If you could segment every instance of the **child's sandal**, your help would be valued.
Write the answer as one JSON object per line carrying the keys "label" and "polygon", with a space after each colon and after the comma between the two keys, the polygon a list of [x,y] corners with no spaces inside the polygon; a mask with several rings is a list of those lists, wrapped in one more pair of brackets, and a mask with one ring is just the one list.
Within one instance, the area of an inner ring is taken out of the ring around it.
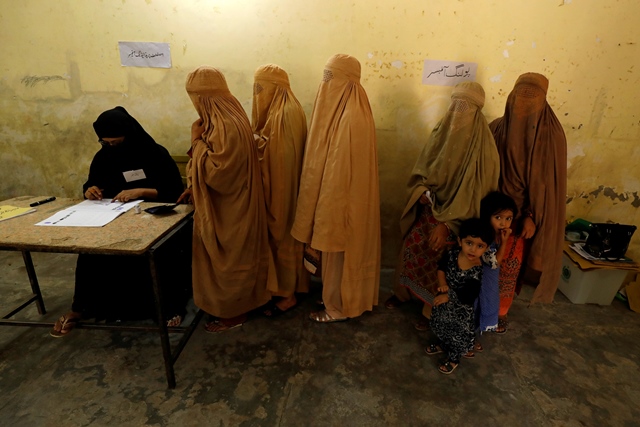
{"label": "child's sandal", "polygon": [[470,359],[475,357],[475,353],[477,352],[481,352],[483,351],[483,347],[480,342],[476,341],[475,341],[472,348],[467,353],[462,356],[465,358]]}
{"label": "child's sandal", "polygon": [[444,374],[447,375],[451,374],[457,367],[459,363],[452,362],[451,360],[446,360],[443,364],[438,367],[439,371]]}
{"label": "child's sandal", "polygon": [[502,334],[506,333],[507,329],[508,323],[506,319],[499,319],[498,321],[498,325],[495,331],[496,334]]}
{"label": "child's sandal", "polygon": [[425,349],[426,354],[431,355],[433,355],[438,354],[443,352],[442,348],[439,345],[435,344],[429,344]]}

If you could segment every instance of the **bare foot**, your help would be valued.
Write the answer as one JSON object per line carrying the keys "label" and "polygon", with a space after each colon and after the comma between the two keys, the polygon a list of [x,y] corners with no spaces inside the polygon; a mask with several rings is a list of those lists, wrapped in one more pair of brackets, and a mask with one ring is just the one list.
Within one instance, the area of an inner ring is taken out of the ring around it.
{"label": "bare foot", "polygon": [[283,312],[288,310],[297,305],[297,301],[296,297],[297,296],[293,295],[291,296],[286,298],[282,298],[282,299],[276,302],[276,306]]}

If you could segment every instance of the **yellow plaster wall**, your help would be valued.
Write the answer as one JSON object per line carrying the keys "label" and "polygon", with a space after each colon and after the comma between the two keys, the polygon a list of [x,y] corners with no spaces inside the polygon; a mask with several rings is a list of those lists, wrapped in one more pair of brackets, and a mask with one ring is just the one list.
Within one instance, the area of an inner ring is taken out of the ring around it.
{"label": "yellow plaster wall", "polygon": [[[638,139],[640,135],[640,98],[636,93],[640,68],[638,15],[640,4],[634,0],[536,0],[490,1],[326,0],[319,3],[295,0],[0,0],[0,199],[26,194],[80,197],[91,158],[99,147],[91,125],[100,112],[123,104],[157,140],[175,154],[183,154],[188,148],[190,123],[197,117],[183,88],[187,72],[202,64],[218,66],[226,75],[230,88],[250,115],[253,72],[258,65],[273,61],[289,71],[293,89],[309,116],[325,62],[334,53],[350,53],[362,62],[362,82],[369,95],[377,126],[382,202],[383,264],[393,266],[399,245],[397,220],[405,202],[404,188],[410,168],[431,130],[447,108],[451,88],[422,85],[422,63],[426,59],[478,62],[477,80],[488,94],[484,111],[489,121],[502,114],[506,98],[519,74],[529,71],[541,72],[550,78],[548,100],[563,124],[568,138],[568,216],[639,224],[640,184]],[[168,42],[171,46],[173,69],[121,68],[117,42],[122,40]],[[632,248],[637,250],[640,231]]]}

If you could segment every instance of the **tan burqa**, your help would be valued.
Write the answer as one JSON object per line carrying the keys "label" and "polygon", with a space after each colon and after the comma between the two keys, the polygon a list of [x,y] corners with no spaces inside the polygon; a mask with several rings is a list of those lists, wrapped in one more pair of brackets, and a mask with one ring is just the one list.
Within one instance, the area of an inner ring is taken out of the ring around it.
{"label": "tan burqa", "polygon": [[372,113],[365,90],[360,84],[360,64],[354,57],[338,54],[329,59],[315,100],[305,154],[296,214],[292,234],[296,239],[324,252],[342,252],[344,256],[342,274],[331,274],[330,277],[340,277],[340,284],[323,282],[324,287],[338,287],[342,300],[342,314],[346,317],[355,317],[377,305],[379,286],[381,241],[378,170],[375,129]]}
{"label": "tan burqa", "polygon": [[537,286],[531,302],[552,302],[556,291],[561,270],[566,204],[566,180],[567,168],[566,139],[562,126],[546,100],[548,81],[545,76],[535,73],[527,73],[520,76],[507,100],[504,116],[493,121],[490,126],[493,132],[500,155],[501,167],[500,190],[515,200],[520,212],[531,212],[536,228],[528,256],[524,262],[523,282]]}
{"label": "tan burqa", "polygon": [[451,96],[452,102],[447,112],[434,129],[415,165],[408,184],[410,197],[400,221],[403,237],[408,232],[416,219],[418,199],[426,190],[430,191],[433,202],[432,209],[434,217],[441,222],[445,222],[454,233],[458,232],[459,225],[463,220],[474,217],[479,217],[481,200],[488,192],[498,189],[499,169],[499,158],[492,135],[485,118],[481,111],[484,104],[485,94],[481,85],[475,82],[463,82],[455,86]]}
{"label": "tan burqa", "polygon": [[248,117],[235,97],[230,93],[223,75],[215,68],[202,66],[188,75],[186,89],[203,123],[204,131],[201,137],[192,141],[192,156],[188,170],[195,208],[193,244],[193,291],[195,304],[210,314],[224,319],[238,316],[266,303],[270,298],[266,285],[270,252],[268,246],[266,215],[258,156]]}
{"label": "tan burqa", "polygon": [[255,71],[252,116],[252,127],[258,146],[267,214],[270,247],[275,261],[275,269],[270,270],[268,288],[275,296],[290,297],[296,292],[308,292],[309,282],[309,275],[303,265],[303,255],[304,245],[292,237],[290,232],[295,215],[300,177],[307,133],[306,119],[303,109],[291,90],[287,73],[277,65],[269,64],[260,67]]}

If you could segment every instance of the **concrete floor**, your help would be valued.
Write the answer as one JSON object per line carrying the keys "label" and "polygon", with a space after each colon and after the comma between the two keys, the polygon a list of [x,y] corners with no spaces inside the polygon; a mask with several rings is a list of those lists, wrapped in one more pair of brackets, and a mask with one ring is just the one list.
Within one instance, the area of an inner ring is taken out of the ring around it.
{"label": "concrete floor", "polygon": [[[0,327],[0,426],[429,426],[486,425],[509,426],[640,426],[640,316],[616,300],[611,306],[573,305],[559,292],[554,304],[528,308],[531,289],[525,289],[512,308],[508,334],[484,336],[485,351],[471,360],[464,360],[450,377],[437,373],[437,357],[428,357],[423,351],[429,333],[416,331],[412,325],[420,306],[412,302],[392,311],[380,305],[373,312],[340,324],[314,324],[306,318],[320,292],[318,285],[296,310],[275,320],[255,316],[241,328],[214,335],[208,334],[199,326],[176,364],[177,389],[167,390],[158,338],[154,334],[113,331],[76,330],[62,339],[51,338],[45,328]],[[52,322],[69,308],[73,291],[74,255],[33,254],[49,313],[43,318]],[[27,293],[28,281],[20,253],[0,252],[0,312],[5,312]],[[380,302],[390,294],[391,272],[384,272]],[[18,316],[23,319],[40,320],[34,307]]]}

